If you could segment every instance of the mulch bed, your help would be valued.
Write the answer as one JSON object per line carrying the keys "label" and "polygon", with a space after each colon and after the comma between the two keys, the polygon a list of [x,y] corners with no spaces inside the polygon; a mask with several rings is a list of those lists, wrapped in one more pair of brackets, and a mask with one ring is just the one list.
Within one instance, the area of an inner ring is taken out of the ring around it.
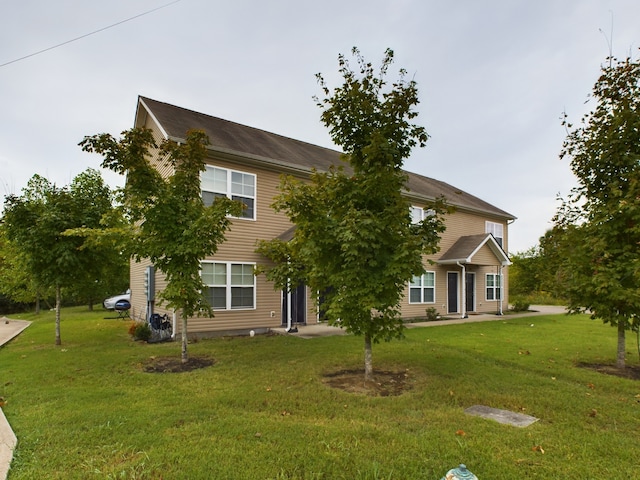
{"label": "mulch bed", "polygon": [[189,356],[187,364],[182,362],[180,357],[150,357],[148,361],[142,366],[143,372],[154,373],[177,373],[186,372],[208,367],[215,364],[215,360],[208,357],[200,356]]}
{"label": "mulch bed", "polygon": [[590,369],[604,374],[611,375],[634,380],[640,380],[640,365],[628,365],[623,369],[618,369],[615,365],[607,364],[581,362],[577,364],[577,367],[582,368]]}
{"label": "mulch bed", "polygon": [[364,382],[364,369],[359,370],[343,370],[336,372],[325,374],[323,380],[325,384],[333,388],[341,389],[350,393],[360,394],[372,396],[398,396],[403,394],[406,390],[410,389],[409,376],[408,371],[385,371],[373,370],[374,381]]}

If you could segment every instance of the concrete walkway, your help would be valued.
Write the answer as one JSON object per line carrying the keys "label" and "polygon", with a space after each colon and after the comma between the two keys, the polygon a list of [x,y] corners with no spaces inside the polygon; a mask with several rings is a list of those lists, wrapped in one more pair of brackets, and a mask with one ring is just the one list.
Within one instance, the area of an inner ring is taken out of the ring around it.
{"label": "concrete walkway", "polygon": [[[511,319],[526,317],[533,317],[543,315],[561,314],[566,313],[566,308],[562,306],[531,306],[529,311],[525,312],[511,313],[508,315],[485,314],[469,315],[468,318],[451,318],[444,320],[410,323],[406,324],[407,328],[432,327],[437,326],[468,323],[492,321],[505,321]],[[285,328],[275,328],[271,329],[274,333],[287,334],[305,339],[346,334],[343,328],[334,326],[330,326],[325,323],[318,323],[301,326],[297,326],[298,333],[287,333]]]}
{"label": "concrete walkway", "polygon": [[[17,444],[17,439],[1,408],[0,409],[0,480],[6,480],[13,456],[13,452]],[[29,326],[31,322],[20,320],[12,320],[4,317],[0,319],[0,348],[18,335]]]}

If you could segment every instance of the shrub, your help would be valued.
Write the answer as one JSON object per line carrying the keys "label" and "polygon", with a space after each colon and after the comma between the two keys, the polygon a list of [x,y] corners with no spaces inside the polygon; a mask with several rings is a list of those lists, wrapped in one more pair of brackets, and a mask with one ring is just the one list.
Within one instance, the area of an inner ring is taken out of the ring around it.
{"label": "shrub", "polygon": [[516,312],[520,312],[527,311],[529,310],[530,304],[529,302],[523,299],[517,299],[513,301],[512,310]]}
{"label": "shrub", "polygon": [[147,322],[134,322],[129,329],[129,333],[133,336],[134,340],[148,341],[151,336],[151,330]]}
{"label": "shrub", "polygon": [[436,308],[434,307],[428,307],[430,308],[426,308],[426,320],[429,321],[435,321],[439,319],[439,315]]}
{"label": "shrub", "polygon": [[129,335],[134,336],[136,327],[137,326],[137,322],[133,321],[129,323],[128,333]]}

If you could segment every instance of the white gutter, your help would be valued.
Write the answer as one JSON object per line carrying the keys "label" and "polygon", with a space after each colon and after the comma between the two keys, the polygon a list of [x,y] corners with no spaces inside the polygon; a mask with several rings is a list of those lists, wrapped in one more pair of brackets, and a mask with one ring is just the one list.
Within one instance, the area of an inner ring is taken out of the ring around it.
{"label": "white gutter", "polygon": [[462,269],[461,290],[461,319],[468,318],[466,312],[466,269],[465,265],[459,262],[455,263]]}

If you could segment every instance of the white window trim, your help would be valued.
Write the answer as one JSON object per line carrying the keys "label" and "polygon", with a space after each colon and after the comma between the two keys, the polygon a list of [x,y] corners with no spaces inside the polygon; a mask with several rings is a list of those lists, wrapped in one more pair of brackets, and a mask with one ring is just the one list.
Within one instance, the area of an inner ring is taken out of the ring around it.
{"label": "white window trim", "polygon": [[[409,282],[409,304],[415,305],[422,304],[436,304],[436,271],[427,271],[418,278],[421,278],[421,286],[413,286]],[[417,302],[411,300],[411,289],[420,289],[420,297],[421,301]],[[425,289],[433,289],[433,301],[424,301],[424,293]],[[433,274],[433,286],[425,286],[425,274]]]}
{"label": "white window trim", "polygon": [[257,175],[252,173],[227,168],[214,165],[206,165],[205,169],[215,169],[224,170],[227,172],[226,179],[226,192],[218,192],[211,190],[206,190],[201,187],[201,191],[220,195],[223,194],[231,200],[234,195],[232,191],[232,174],[235,173],[252,176],[254,180],[254,192],[253,196],[249,195],[235,195],[237,196],[249,198],[253,200],[253,217],[231,216],[233,218],[241,220],[257,221]]}
{"label": "white window trim", "polygon": [[[503,294],[503,275],[494,273],[486,273],[485,276],[485,300],[488,302],[501,301]],[[494,299],[488,298],[487,292],[490,288],[493,292]],[[494,277],[494,285],[489,287],[488,277]],[[495,285],[495,279],[499,279],[500,286]],[[496,293],[500,294],[496,296]]]}
{"label": "white window trim", "polygon": [[[256,287],[256,276],[253,275],[253,307],[239,307],[233,308],[231,307],[232,293],[232,287],[248,287],[248,285],[235,285],[231,284],[231,265],[250,265],[254,271],[255,270],[256,262],[231,262],[207,260],[205,261],[201,261],[201,264],[226,264],[226,281],[224,286],[226,295],[226,300],[225,302],[226,308],[215,308],[212,306],[213,310],[218,311],[239,311],[256,310],[256,300],[257,296]],[[206,288],[221,288],[223,285],[209,285],[205,283]]]}
{"label": "white window trim", "polygon": [[501,223],[486,221],[485,224],[485,233],[491,233],[494,237],[502,247],[504,250],[504,225]]}
{"label": "white window trim", "polygon": [[[426,209],[422,207],[411,205],[410,209],[411,221],[414,224],[420,222],[429,217],[434,215],[435,211],[432,209]],[[414,210],[420,218],[415,220],[414,216]]]}

